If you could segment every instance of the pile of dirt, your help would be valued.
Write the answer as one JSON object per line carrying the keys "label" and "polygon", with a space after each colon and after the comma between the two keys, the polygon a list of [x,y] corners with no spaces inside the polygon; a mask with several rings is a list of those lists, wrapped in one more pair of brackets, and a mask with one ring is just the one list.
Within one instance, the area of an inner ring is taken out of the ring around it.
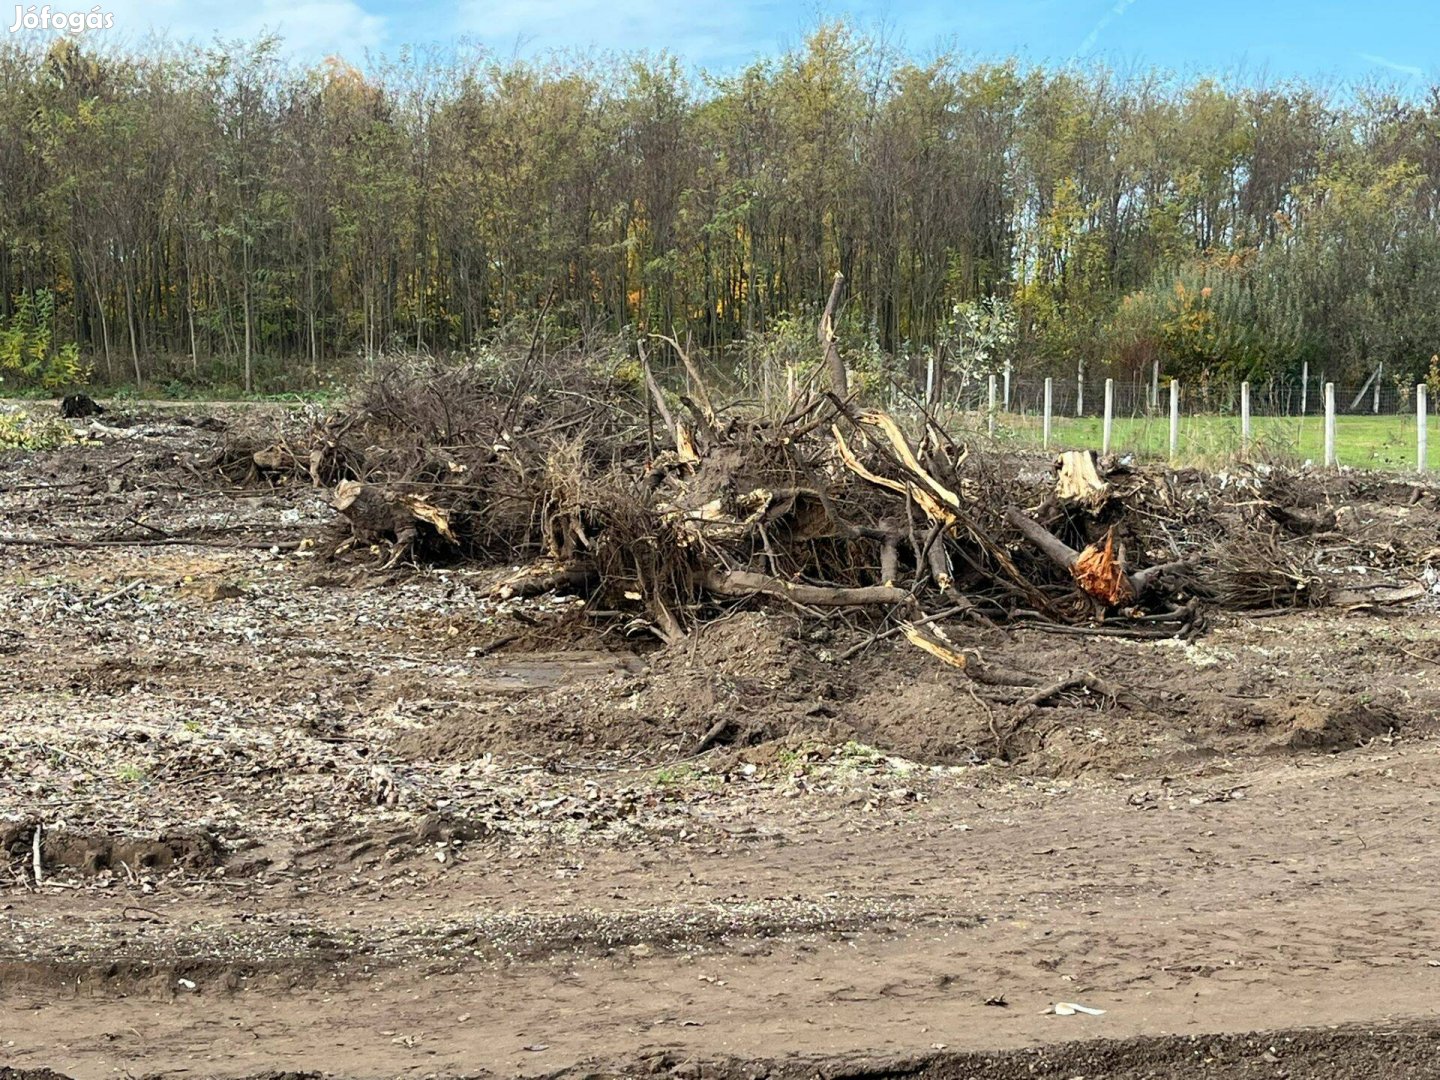
{"label": "pile of dirt", "polygon": [[[222,860],[221,846],[214,835],[203,829],[185,830],[151,838],[116,835],[93,829],[45,828],[40,826],[40,856],[43,866],[71,868],[91,875],[106,871],[167,871],[173,868],[206,869],[219,865]],[[9,859],[25,864],[32,856],[37,823],[31,819],[0,821],[0,851]]]}
{"label": "pile of dirt", "polygon": [[579,679],[514,700],[493,702],[435,720],[425,730],[403,734],[390,749],[409,760],[456,760],[519,750],[545,757],[559,750],[624,751],[654,760],[696,753],[715,745],[750,745],[799,731],[819,737],[849,737],[854,730],[835,720],[841,703],[855,694],[844,670],[828,666],[815,654],[798,621],[760,612],[742,612],[699,629],[682,644],[633,658],[624,670]]}
{"label": "pile of dirt", "polygon": [[[680,645],[631,656],[614,669],[580,669],[557,685],[436,714],[420,729],[401,734],[389,749],[406,759],[447,762],[520,752],[544,759],[607,752],[635,762],[667,763],[717,747],[744,748],[775,741],[821,746],[858,742],[916,762],[943,765],[1003,764],[1033,775],[1062,776],[1159,771],[1176,764],[1236,754],[1343,752],[1383,739],[1422,737],[1436,729],[1440,690],[1416,675],[1374,681],[1405,652],[1378,624],[1373,633],[1344,634],[1345,615],[1317,615],[1306,633],[1265,634],[1268,624],[1236,620],[1216,627],[1203,644],[1059,636],[1036,630],[952,630],[967,652],[1006,672],[1062,672],[1036,688],[982,683],[896,637],[870,643],[851,659],[839,659],[861,634],[841,628],[827,630],[776,612],[741,612],[698,629]],[[1302,694],[1280,692],[1298,680],[1311,689]]]}

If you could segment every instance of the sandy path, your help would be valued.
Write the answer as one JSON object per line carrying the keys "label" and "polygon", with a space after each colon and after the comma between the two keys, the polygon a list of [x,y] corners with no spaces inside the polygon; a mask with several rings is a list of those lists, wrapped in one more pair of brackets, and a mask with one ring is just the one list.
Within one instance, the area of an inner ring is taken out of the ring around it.
{"label": "sandy path", "polygon": [[[181,927],[194,939],[168,972],[104,983],[92,970],[80,987],[7,984],[6,1055],[13,1065],[51,1066],[78,1078],[110,1076],[116,1067],[240,1076],[266,1068],[319,1069],[343,1075],[547,1071],[586,1059],[626,1059],[660,1051],[707,1056],[996,1049],[1085,1037],[1214,1032],[1434,1017],[1440,1009],[1440,928],[1432,914],[1440,873],[1433,851],[1440,750],[1430,745],[1267,766],[1225,782],[1244,797],[1213,803],[1186,796],[1149,803],[1127,786],[999,793],[958,782],[912,812],[861,825],[825,806],[773,803],[752,812],[786,839],[709,852],[595,852],[576,870],[573,851],[509,866],[502,850],[385,890],[384,901],[353,885],[239,890],[208,887],[157,906],[166,923],[128,923],[128,938],[159,949]],[[296,949],[292,960],[243,978],[243,964],[200,970],[198,992],[177,988],[175,972],[232,924],[237,909],[252,922],[272,917],[276,937],[301,919],[351,943],[337,976]],[[12,895],[5,914],[17,929],[60,917],[67,960],[103,964],[125,895]],[[472,961],[425,950],[448,934],[492,928],[519,914],[606,914],[605,935],[591,935],[586,921],[524,961]],[[808,909],[855,917],[843,930],[752,935],[771,910],[782,925]],[[676,913],[728,913],[735,932],[671,941]],[[412,941],[415,954],[367,974],[367,952],[393,948],[397,938]],[[1043,1015],[1059,999],[1106,1009],[1104,1017]],[[1007,1008],[982,1004],[1003,994]]]}

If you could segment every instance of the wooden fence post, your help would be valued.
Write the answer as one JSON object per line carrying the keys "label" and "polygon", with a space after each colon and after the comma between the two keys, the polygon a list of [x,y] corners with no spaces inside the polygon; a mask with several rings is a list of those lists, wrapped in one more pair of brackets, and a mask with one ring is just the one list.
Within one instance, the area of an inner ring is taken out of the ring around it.
{"label": "wooden fence post", "polygon": [[1051,435],[1053,392],[1053,381],[1052,377],[1047,377],[1044,382],[1042,442],[1042,448],[1048,451],[1050,445]]}
{"label": "wooden fence post", "polygon": [[1003,373],[1003,408],[1007,413],[1011,411],[1011,376],[1012,370],[1010,361],[1007,360]]}
{"label": "wooden fence post", "polygon": [[1428,386],[1424,383],[1419,383],[1416,388],[1417,451],[1417,470],[1421,472],[1427,471],[1428,465]]}
{"label": "wooden fence post", "polygon": [[988,423],[988,434],[993,437],[996,429],[997,377],[992,372],[988,377],[987,411]]}
{"label": "wooden fence post", "polygon": [[1301,392],[1300,415],[1303,417],[1307,412],[1308,400],[1308,388],[1309,374],[1308,361],[1302,362],[1302,383]]}
{"label": "wooden fence post", "polygon": [[1325,410],[1324,427],[1324,466],[1333,468],[1336,464],[1335,435],[1336,431],[1335,414],[1335,388],[1333,382],[1326,382],[1324,391],[1325,397],[1324,406]]}
{"label": "wooden fence post", "polygon": [[1251,414],[1250,385],[1249,381],[1242,381],[1241,386],[1241,455],[1248,453],[1251,439]]}
{"label": "wooden fence post", "polygon": [[1114,378],[1107,378],[1105,383],[1104,398],[1104,409],[1102,447],[1102,454],[1108,455],[1111,449],[1113,429],[1114,385]]}
{"label": "wooden fence post", "polygon": [[1169,440],[1169,455],[1172,462],[1178,457],[1180,417],[1180,384],[1178,379],[1172,378],[1170,385],[1170,417]]}

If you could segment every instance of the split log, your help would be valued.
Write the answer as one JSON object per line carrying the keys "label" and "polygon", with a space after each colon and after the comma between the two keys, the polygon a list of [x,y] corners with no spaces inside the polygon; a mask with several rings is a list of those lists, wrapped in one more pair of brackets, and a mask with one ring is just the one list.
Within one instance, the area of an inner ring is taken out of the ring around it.
{"label": "split log", "polygon": [[1114,529],[1107,532],[1104,544],[1092,544],[1077,555],[1071,571],[1076,582],[1084,592],[1110,606],[1117,606],[1134,599],[1136,594],[1123,567],[1123,557],[1117,560],[1114,549]]}
{"label": "split log", "polygon": [[448,513],[416,495],[395,492],[376,485],[346,480],[336,486],[331,505],[350,523],[355,539],[363,543],[391,541],[396,545],[384,568],[392,567],[413,550],[423,534],[436,536],[448,546],[455,547],[459,542],[451,527]]}
{"label": "split log", "polygon": [[1190,560],[1180,560],[1155,566],[1133,573],[1124,572],[1123,560],[1115,558],[1113,552],[1094,544],[1083,553],[1075,550],[1016,508],[1011,507],[1006,510],[1006,519],[1018,529],[1055,564],[1070,572],[1084,592],[1103,602],[1112,605],[1139,598],[1158,586],[1163,575],[1190,565]]}
{"label": "split log", "polygon": [[1080,451],[1065,451],[1056,458],[1054,466],[1056,472],[1055,495],[1061,506],[1080,507],[1092,514],[1098,513],[1109,499],[1110,495],[1109,485],[1099,475],[1094,451],[1084,450]]}
{"label": "split log", "polygon": [[844,361],[839,352],[837,340],[834,331],[834,321],[844,280],[843,274],[836,272],[829,296],[820,321],[818,333],[819,342],[824,352],[826,366],[829,372],[832,391],[837,400],[844,401],[848,395],[848,379]]}

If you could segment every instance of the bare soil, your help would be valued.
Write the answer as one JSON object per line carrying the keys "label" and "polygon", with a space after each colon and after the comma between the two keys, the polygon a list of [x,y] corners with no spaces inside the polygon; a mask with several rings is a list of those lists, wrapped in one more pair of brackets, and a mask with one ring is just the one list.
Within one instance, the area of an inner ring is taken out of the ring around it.
{"label": "bare soil", "polygon": [[[494,601],[495,571],[456,566],[378,574],[321,556],[331,514],[322,491],[206,488],[195,474],[221,434],[165,413],[85,445],[0,460],[0,1076],[482,1076],[1351,1077],[1440,1075],[1440,862],[1433,855],[1440,810],[1440,613],[1429,599],[1400,609],[1220,619],[1192,643],[1078,637],[1039,630],[957,631],[992,663],[1046,675],[1089,670],[1131,692],[1128,705],[1071,692],[1054,705],[1019,710],[896,638],[839,661],[865,629],[801,624],[782,612],[738,611],[667,651],[589,620],[578,600]],[[1436,524],[1404,485],[1381,485],[1346,512],[1424,538]]]}

